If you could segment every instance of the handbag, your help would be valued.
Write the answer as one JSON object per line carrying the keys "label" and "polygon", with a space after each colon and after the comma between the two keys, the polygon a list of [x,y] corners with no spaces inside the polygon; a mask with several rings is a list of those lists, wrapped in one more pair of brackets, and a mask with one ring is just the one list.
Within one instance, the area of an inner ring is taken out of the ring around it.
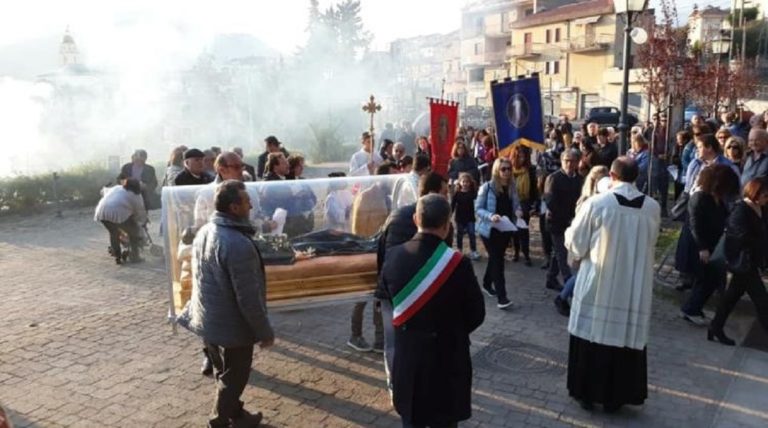
{"label": "handbag", "polygon": [[683,192],[671,208],[669,212],[671,219],[675,221],[684,221],[685,217],[687,214],[687,208],[690,197],[689,193]]}
{"label": "handbag", "polygon": [[735,274],[743,274],[749,272],[752,266],[750,252],[744,249],[740,249],[734,259],[727,259],[727,269],[731,272]]}
{"label": "handbag", "polygon": [[725,253],[725,233],[723,233],[715,247],[708,262],[719,270],[725,270],[727,267],[727,261]]}
{"label": "handbag", "polygon": [[709,262],[719,269],[727,270],[732,273],[737,274],[742,274],[748,272],[752,266],[750,252],[744,248],[739,249],[735,257],[729,258],[726,252],[726,233],[724,232],[713,251],[711,256]]}

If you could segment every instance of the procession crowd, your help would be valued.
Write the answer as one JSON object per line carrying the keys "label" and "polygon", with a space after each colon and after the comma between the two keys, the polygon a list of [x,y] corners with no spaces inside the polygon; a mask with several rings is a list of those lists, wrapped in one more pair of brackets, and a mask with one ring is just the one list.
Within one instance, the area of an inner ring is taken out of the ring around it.
{"label": "procession crowd", "polygon": [[[350,232],[377,238],[379,279],[373,303],[375,338],[372,347],[363,337],[363,312],[368,302],[360,302],[352,308],[350,348],[384,353],[387,384],[404,426],[450,427],[471,416],[472,367],[468,335],[483,323],[486,309],[482,293],[493,299],[498,310],[513,310],[504,274],[506,262],[520,262],[532,267],[530,222],[536,217],[544,256],[542,285],[554,292],[554,308],[569,319],[568,390],[586,410],[599,402],[607,413],[627,405],[641,405],[647,397],[647,345],[655,248],[663,215],[682,221],[676,264],[686,280],[680,289],[692,289],[681,309],[682,319],[708,327],[708,338],[730,346],[736,343],[725,334],[724,325],[740,296],[749,293],[764,327],[768,330],[768,297],[760,275],[767,257],[765,207],[768,203],[768,113],[744,119],[725,113],[719,120],[695,117],[685,129],[670,136],[664,115],[629,131],[631,149],[621,157],[615,130],[588,123],[578,130],[564,117],[546,127],[546,151],[533,150],[521,143],[499,152],[492,129],[460,128],[451,151],[452,158],[445,176],[432,170],[430,137],[416,135],[407,122],[396,128],[388,123],[377,144],[369,133],[362,133],[360,150],[352,155],[348,170],[333,172],[330,177],[402,174],[400,192],[376,184],[354,195],[342,185],[329,193],[323,203],[323,225],[344,229],[360,207],[380,207],[376,215],[357,216]],[[203,338],[205,358],[203,373],[215,375],[217,392],[209,426],[257,426],[263,416],[246,412],[239,398],[248,381],[254,345],[271,346],[275,337],[266,311],[266,281],[261,254],[250,238],[257,232],[270,232],[276,207],[284,207],[295,220],[283,230],[291,237],[313,231],[316,201],[311,191],[282,198],[279,194],[250,196],[243,181],[302,180],[304,157],[289,154],[277,138],[269,136],[255,167],[244,163],[242,150],[202,150],[180,146],[172,151],[162,186],[210,185],[213,203],[204,214],[197,213],[192,251],[193,294],[178,322]],[[120,233],[126,233],[130,243],[130,260],[139,261],[140,229],[158,183],[143,151],[138,150],[120,174],[121,185],[108,190],[96,210],[96,217],[109,231],[111,252],[121,264]],[[702,308],[718,289],[722,294],[714,319],[710,323]],[[476,277],[472,260],[482,259],[477,234],[488,257],[484,273]],[[673,183],[674,197],[668,210],[669,184]],[[465,237],[470,247],[464,258]]]}

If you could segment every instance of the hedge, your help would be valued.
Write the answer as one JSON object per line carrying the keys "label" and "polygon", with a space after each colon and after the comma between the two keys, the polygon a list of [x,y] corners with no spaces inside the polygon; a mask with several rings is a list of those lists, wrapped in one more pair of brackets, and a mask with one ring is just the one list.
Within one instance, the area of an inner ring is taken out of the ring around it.
{"label": "hedge", "polygon": [[[25,175],[7,178],[0,178],[0,214],[27,212],[31,210],[55,203],[53,187],[53,174],[28,176]],[[100,191],[103,186],[114,182],[116,175],[105,168],[97,165],[92,164],[77,167],[59,174],[57,182],[58,198],[60,202],[70,205],[95,205],[100,198]]]}

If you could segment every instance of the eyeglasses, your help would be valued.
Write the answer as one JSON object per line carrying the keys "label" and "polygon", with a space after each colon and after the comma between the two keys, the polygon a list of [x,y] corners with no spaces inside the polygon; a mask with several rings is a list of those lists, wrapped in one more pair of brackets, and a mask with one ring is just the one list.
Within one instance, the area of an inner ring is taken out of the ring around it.
{"label": "eyeglasses", "polygon": [[511,171],[511,167],[501,167],[500,170],[500,172],[509,172]]}

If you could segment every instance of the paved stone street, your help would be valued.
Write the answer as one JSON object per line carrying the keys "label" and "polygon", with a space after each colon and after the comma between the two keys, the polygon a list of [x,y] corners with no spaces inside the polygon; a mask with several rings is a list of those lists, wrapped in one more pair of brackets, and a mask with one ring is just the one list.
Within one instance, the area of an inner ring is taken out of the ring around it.
{"label": "paved stone street", "polygon": [[[163,262],[148,255],[145,264],[118,266],[106,255],[107,235],[102,226],[91,221],[91,209],[70,210],[60,219],[48,214],[0,219],[0,402],[9,411],[15,426],[170,427],[203,425],[212,400],[213,382],[199,375],[200,341],[181,329],[175,336],[165,321],[168,295]],[[542,270],[508,262],[507,278],[514,309],[503,313],[487,298],[487,321],[472,337],[475,372],[473,418],[461,426],[580,426],[727,427],[768,425],[768,353],[741,347],[727,347],[706,341],[706,331],[678,320],[676,296],[660,293],[655,300],[650,343],[648,347],[650,396],[643,407],[625,408],[616,415],[586,412],[568,397],[565,382],[567,347],[566,319],[556,313],[552,304],[554,293],[545,289]],[[264,411],[267,426],[282,427],[399,426],[399,420],[390,405],[383,378],[381,355],[353,353],[347,346],[350,305],[271,313],[278,339],[275,348],[257,354],[249,385],[244,394],[247,409]],[[735,316],[728,326],[729,334],[741,340],[753,322],[752,314]],[[372,340],[372,322],[366,318],[368,340]],[[483,263],[476,263],[476,270],[482,273]]]}

